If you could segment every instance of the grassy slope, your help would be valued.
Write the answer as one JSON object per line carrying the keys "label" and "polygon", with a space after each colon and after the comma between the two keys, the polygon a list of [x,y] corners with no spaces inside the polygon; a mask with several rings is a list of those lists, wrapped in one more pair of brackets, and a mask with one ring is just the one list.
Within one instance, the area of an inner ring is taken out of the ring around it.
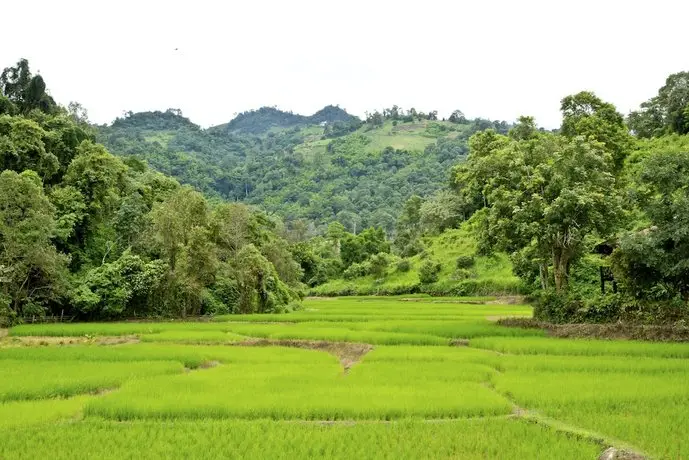
{"label": "grassy slope", "polygon": [[[348,295],[397,294],[423,292],[440,295],[507,295],[520,293],[520,285],[518,279],[513,275],[510,262],[504,254],[499,254],[493,257],[475,257],[474,277],[466,280],[453,280],[457,257],[462,255],[471,256],[475,254],[475,243],[466,228],[448,230],[436,237],[427,237],[425,241],[425,255],[419,254],[409,259],[412,268],[407,272],[398,272],[395,267],[389,268],[387,276],[381,280],[376,280],[372,275],[352,280],[337,279],[312,289],[311,295]],[[419,267],[428,259],[440,262],[442,267],[438,283],[431,285],[421,285],[419,281]]]}
{"label": "grassy slope", "polygon": [[[372,153],[381,151],[387,147],[421,153],[429,145],[435,143],[438,138],[447,137],[454,138],[463,127],[448,122],[438,121],[430,122],[426,121],[409,123],[399,123],[394,127],[392,121],[388,120],[380,127],[374,129],[364,126],[355,132],[369,138],[371,142],[366,146],[366,150]],[[316,153],[327,154],[327,144],[333,139],[320,139],[324,129],[319,126],[309,126],[302,128],[301,133],[304,137],[304,143],[297,146],[294,151],[301,153],[307,160],[311,160]],[[446,131],[439,132],[429,129],[429,123],[436,124],[443,127]]]}

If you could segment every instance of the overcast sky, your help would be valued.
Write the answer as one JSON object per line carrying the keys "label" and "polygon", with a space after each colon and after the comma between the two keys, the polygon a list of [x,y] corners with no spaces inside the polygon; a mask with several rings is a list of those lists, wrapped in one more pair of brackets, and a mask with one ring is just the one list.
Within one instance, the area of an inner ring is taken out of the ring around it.
{"label": "overcast sky", "polygon": [[0,49],[0,68],[14,64],[21,56],[29,59],[32,69],[42,74],[54,99],[63,104],[79,100],[88,110],[91,121],[107,124],[124,112],[178,108],[193,121],[205,127],[229,121],[238,112],[267,105],[308,115],[328,104],[337,104],[356,115],[394,105],[426,111],[437,109],[443,117],[458,107],[469,117],[513,120],[521,114],[532,115],[548,129],[559,125],[559,101],[563,96],[586,89],[613,103],[625,114],[656,93],[668,74],[689,69],[689,56],[686,51],[689,2],[682,0],[602,0],[380,1],[293,1],[125,0],[113,2],[62,0],[3,3],[3,40]]}

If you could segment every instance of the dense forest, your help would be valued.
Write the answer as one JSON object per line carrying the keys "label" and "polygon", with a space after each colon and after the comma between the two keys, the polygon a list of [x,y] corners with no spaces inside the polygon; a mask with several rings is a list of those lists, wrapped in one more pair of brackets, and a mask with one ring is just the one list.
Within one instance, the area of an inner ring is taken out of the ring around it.
{"label": "dense forest", "polygon": [[0,158],[2,162],[0,185],[0,322],[6,323],[48,314],[74,316],[84,319],[142,316],[181,316],[214,313],[283,311],[300,299],[301,268],[293,258],[286,241],[277,232],[279,223],[261,212],[237,203],[211,203],[199,192],[151,169],[135,157],[119,158],[109,153],[104,146],[95,142],[95,132],[84,120],[83,108],[75,104],[67,108],[58,106],[47,93],[42,76],[31,74],[28,63],[23,59],[14,67],[6,68],[0,77]]}
{"label": "dense forest", "polygon": [[508,123],[480,119],[468,121],[458,110],[446,121],[438,120],[435,112],[425,113],[410,109],[405,111],[398,107],[371,113],[364,122],[335,106],[329,106],[308,117],[268,108],[242,113],[229,123],[203,130],[172,108],[164,112],[129,113],[109,126],[98,127],[98,138],[112,153],[142,159],[155,169],[172,176],[212,197],[256,205],[292,225],[306,228],[311,235],[323,233],[329,222],[339,221],[352,233],[372,225],[383,228],[390,237],[394,234],[396,219],[405,200],[413,195],[428,196],[444,187],[451,167],[464,159],[468,150],[468,139],[474,133],[491,127],[506,135],[509,127]]}
{"label": "dense forest", "polygon": [[[502,269],[505,258],[520,281],[519,291],[532,296],[536,317],[552,321],[677,321],[689,319],[689,80],[689,73],[672,74],[654,97],[626,117],[590,91],[571,95],[561,100],[562,124],[554,133],[540,129],[532,117],[521,117],[516,124],[467,118],[459,110],[443,121],[435,111],[425,113],[395,106],[359,119],[332,105],[308,117],[270,108],[242,113],[226,124],[203,130],[173,108],[163,112],[128,113],[108,126],[90,125],[84,108],[75,102],[64,108],[51,99],[41,75],[33,75],[24,59],[0,75],[0,242],[0,322],[9,323],[46,315],[69,315],[84,319],[284,311],[298,307],[300,298],[310,289],[337,280],[375,279],[382,283],[392,272],[409,272],[412,258],[419,278],[403,292],[454,293],[441,291],[443,269],[435,258],[442,248],[428,249],[429,239],[460,230],[464,242],[470,234],[472,253],[457,257],[453,278],[475,278],[474,260]],[[438,240],[449,246],[460,241],[454,237]]]}

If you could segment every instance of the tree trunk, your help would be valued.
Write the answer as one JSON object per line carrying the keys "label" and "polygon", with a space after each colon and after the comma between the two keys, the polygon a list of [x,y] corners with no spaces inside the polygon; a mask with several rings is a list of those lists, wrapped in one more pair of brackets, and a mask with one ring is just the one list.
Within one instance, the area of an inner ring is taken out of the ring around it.
{"label": "tree trunk", "polygon": [[541,286],[543,290],[547,290],[549,287],[549,279],[548,264],[544,262],[542,262],[539,266],[539,270],[540,276]]}
{"label": "tree trunk", "polygon": [[568,291],[569,271],[569,262],[570,256],[568,252],[560,248],[553,249],[553,268],[556,292],[560,293]]}

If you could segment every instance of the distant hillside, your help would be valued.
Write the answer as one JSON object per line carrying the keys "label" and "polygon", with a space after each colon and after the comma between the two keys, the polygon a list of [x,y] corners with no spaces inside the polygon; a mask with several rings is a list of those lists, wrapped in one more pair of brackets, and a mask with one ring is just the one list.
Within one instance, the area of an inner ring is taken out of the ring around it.
{"label": "distant hillside", "polygon": [[[475,256],[476,243],[465,228],[447,230],[439,236],[424,237],[426,249],[420,254],[405,260],[410,264],[402,271],[396,262],[391,263],[383,277],[378,279],[370,275],[349,280],[343,279],[333,280],[311,289],[311,295],[333,296],[346,295],[389,295],[423,293],[438,295],[459,295],[463,296],[490,295],[515,295],[520,293],[522,289],[520,281],[512,272],[512,265],[505,254],[499,254],[491,257]],[[420,281],[419,273],[421,265],[428,260],[439,263],[441,268],[436,283],[424,284]],[[457,268],[457,260],[461,255],[471,261],[471,266],[464,268]]]}
{"label": "distant hillside", "polygon": [[451,166],[464,160],[468,151],[467,140],[473,133],[490,127],[506,132],[508,124],[481,120],[464,120],[460,123],[414,118],[410,121],[382,119],[375,125],[361,121],[335,106],[329,106],[308,117],[266,108],[242,114],[227,124],[203,130],[177,111],[130,113],[108,126],[98,127],[99,138],[113,153],[140,158],[156,169],[195,187],[211,196],[258,205],[288,221],[302,219],[310,223],[309,230],[337,219],[351,231],[370,226],[379,226],[391,233],[402,203],[413,194],[424,196],[432,194],[445,185]]}
{"label": "distant hillside", "polygon": [[344,110],[336,106],[329,105],[310,116],[305,116],[283,111],[272,107],[263,107],[259,109],[241,113],[227,124],[219,125],[210,129],[211,132],[221,132],[255,134],[263,134],[275,128],[286,128],[316,124],[327,123],[359,121],[357,117],[349,114]]}

